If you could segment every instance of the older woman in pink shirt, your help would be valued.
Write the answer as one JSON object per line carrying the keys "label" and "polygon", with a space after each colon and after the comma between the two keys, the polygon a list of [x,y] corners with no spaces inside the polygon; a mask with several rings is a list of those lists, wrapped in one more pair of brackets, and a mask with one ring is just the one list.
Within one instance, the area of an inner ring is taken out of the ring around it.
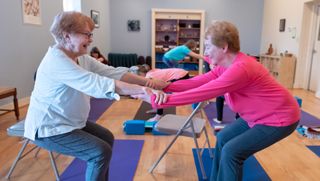
{"label": "older woman in pink shirt", "polygon": [[291,134],[295,129],[300,118],[300,112],[298,104],[290,93],[274,79],[264,67],[254,59],[240,52],[240,43],[238,30],[233,24],[223,21],[215,21],[207,28],[205,44],[208,48],[207,50],[211,63],[217,66],[216,68],[205,74],[197,76],[191,79],[178,81],[171,84],[164,90],[168,92],[175,92],[167,97],[161,105],[154,102],[156,96],[152,95],[143,95],[137,96],[144,100],[150,102],[154,108],[163,108],[171,106],[184,105],[211,99],[220,95],[224,95],[227,103],[232,110],[239,113],[240,117],[233,123],[225,128],[217,134],[217,139],[213,164],[210,180],[229,181],[238,180],[242,180],[242,170],[244,161],[250,156],[259,151],[277,142]]}

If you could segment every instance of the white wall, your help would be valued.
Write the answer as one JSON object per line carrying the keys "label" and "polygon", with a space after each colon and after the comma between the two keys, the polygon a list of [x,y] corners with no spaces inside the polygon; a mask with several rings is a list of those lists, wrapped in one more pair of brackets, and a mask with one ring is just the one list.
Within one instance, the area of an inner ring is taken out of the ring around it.
{"label": "white wall", "polygon": [[[45,0],[40,1],[42,24],[40,25],[36,25],[24,24],[22,18],[22,0],[2,0],[0,8],[0,21],[1,27],[0,40],[0,86],[7,86],[16,87],[18,92],[18,97],[21,98],[30,96],[34,83],[33,76],[41,60],[48,48],[54,41],[49,32],[49,28],[54,17],[58,12],[62,11],[62,0],[59,1]],[[7,100],[1,100],[0,105],[1,105]],[[12,98],[10,98],[8,102],[12,102]]]}
{"label": "white wall", "polygon": [[[224,20],[232,22],[238,27],[240,35],[241,51],[254,55],[258,55],[260,51],[260,45],[262,24],[263,8],[263,0],[240,0],[242,1],[234,0],[110,0],[111,24],[111,51],[115,53],[136,53],[144,56],[151,55],[151,8],[178,9],[194,9],[205,10],[206,25],[213,20]],[[140,24],[141,28],[140,32],[127,32],[127,20],[131,19],[140,20]]]}
{"label": "white wall", "polygon": [[106,56],[110,51],[111,50],[110,43],[110,9],[109,0],[82,0],[82,13],[83,13],[89,16],[91,15],[91,10],[99,11],[100,15],[100,27],[95,29],[93,32],[93,42],[90,47],[97,46],[102,53]]}
{"label": "white wall", "polygon": [[[261,42],[260,51],[262,53],[266,53],[269,45],[271,42],[277,55],[286,51],[294,54],[297,58],[296,70],[295,77],[294,88],[305,88],[306,82],[306,77],[307,73],[306,71],[307,63],[305,52],[307,48],[306,41],[305,39],[308,38],[303,34],[301,34],[302,29],[305,32],[309,30],[303,27],[307,25],[303,23],[303,17],[305,9],[305,3],[313,2],[311,0],[264,0],[264,8],[263,21]],[[286,27],[284,32],[279,32],[279,21],[284,18],[286,19]],[[304,18],[310,18],[310,16],[305,16]]]}
{"label": "white wall", "polygon": [[[8,86],[17,88],[19,99],[30,96],[34,86],[33,76],[39,64],[46,52],[49,46],[54,44],[54,40],[49,31],[49,29],[52,23],[54,16],[63,10],[63,4],[62,0],[41,0],[41,9],[42,25],[35,25],[23,24],[22,17],[22,0],[2,0],[0,8],[0,21],[1,27],[0,40],[0,86]],[[91,45],[96,45],[100,48],[102,52],[106,53],[110,51],[110,31],[109,0],[82,0],[82,12],[90,17],[90,10],[93,9],[100,12],[100,28],[94,30],[94,41]],[[0,106],[13,101],[12,98],[8,98],[0,101]]]}

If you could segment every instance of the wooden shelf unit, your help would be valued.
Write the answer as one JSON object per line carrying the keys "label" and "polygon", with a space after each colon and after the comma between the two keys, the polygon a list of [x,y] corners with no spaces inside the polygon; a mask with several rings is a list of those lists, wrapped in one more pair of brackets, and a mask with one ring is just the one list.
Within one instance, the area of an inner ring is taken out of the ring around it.
{"label": "wooden shelf unit", "polygon": [[[204,29],[204,24],[205,12],[202,10],[193,10],[171,9],[152,9],[152,68],[161,68],[163,63],[162,62],[162,57],[166,52],[175,47],[181,45],[185,43],[190,39],[195,40],[198,44],[194,52],[198,53],[203,54]],[[203,60],[198,60],[191,57],[186,57],[182,64],[183,68],[193,73],[198,72],[198,74],[202,74],[203,66]]]}
{"label": "wooden shelf unit", "polygon": [[293,88],[294,79],[295,73],[296,59],[294,56],[290,57],[284,56],[276,56],[264,55],[260,55],[260,63],[262,64],[268,69],[270,74],[281,84],[285,87],[288,88]]}

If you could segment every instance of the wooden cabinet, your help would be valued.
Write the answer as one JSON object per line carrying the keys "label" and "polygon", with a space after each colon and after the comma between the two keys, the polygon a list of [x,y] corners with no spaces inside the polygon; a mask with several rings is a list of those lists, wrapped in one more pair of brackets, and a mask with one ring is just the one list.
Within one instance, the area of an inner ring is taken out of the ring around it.
{"label": "wooden cabinet", "polygon": [[293,87],[295,72],[296,59],[294,56],[290,57],[282,56],[274,56],[264,55],[260,55],[260,62],[268,69],[270,74],[281,84],[285,87],[288,88],[293,88]]}
{"label": "wooden cabinet", "polygon": [[[185,43],[190,39],[196,40],[197,44],[196,50],[193,52],[203,54],[204,24],[204,11],[200,10],[192,10],[170,9],[152,9],[152,68],[164,68],[165,66],[162,61],[163,54],[169,50]],[[200,60],[187,56],[181,64],[183,69],[189,70],[191,74],[202,74],[203,60]]]}

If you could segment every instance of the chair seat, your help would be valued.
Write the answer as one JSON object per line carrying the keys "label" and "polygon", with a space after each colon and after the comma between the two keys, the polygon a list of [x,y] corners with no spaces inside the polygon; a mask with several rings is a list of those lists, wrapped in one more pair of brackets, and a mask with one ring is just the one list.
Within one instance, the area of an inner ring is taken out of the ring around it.
{"label": "chair seat", "polygon": [[10,136],[14,136],[23,137],[24,135],[24,125],[25,121],[24,119],[20,121],[13,125],[8,128],[7,129],[7,134]]}
{"label": "chair seat", "polygon": [[[161,118],[155,126],[155,129],[160,132],[170,134],[176,134],[183,125],[188,118],[187,116],[183,116],[170,114],[167,114]],[[200,118],[193,118],[193,121],[195,132],[196,137],[199,138],[205,126],[205,120]],[[181,135],[191,137],[193,137],[193,133],[191,128],[189,124],[183,131]]]}

